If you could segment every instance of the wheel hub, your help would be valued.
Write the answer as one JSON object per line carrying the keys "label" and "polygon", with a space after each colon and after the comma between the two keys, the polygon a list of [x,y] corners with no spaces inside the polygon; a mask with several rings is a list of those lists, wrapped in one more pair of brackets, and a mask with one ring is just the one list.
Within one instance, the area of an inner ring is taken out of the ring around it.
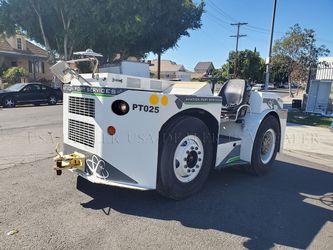
{"label": "wheel hub", "polygon": [[55,97],[51,97],[50,100],[51,103],[55,103],[56,101]]}
{"label": "wheel hub", "polygon": [[265,164],[267,164],[271,159],[274,153],[276,141],[276,134],[274,130],[272,129],[268,129],[263,136],[260,152],[261,154],[261,161]]}
{"label": "wheel hub", "polygon": [[188,157],[186,158],[186,162],[188,167],[191,168],[195,167],[196,164],[198,160],[198,155],[196,151],[191,151],[188,153]]}
{"label": "wheel hub", "polygon": [[12,107],[14,103],[12,99],[7,99],[6,101],[6,105],[11,107],[11,105]]}
{"label": "wheel hub", "polygon": [[200,139],[197,136],[191,135],[185,137],[178,145],[175,152],[174,159],[174,172],[177,179],[184,183],[192,181],[199,173],[201,169],[203,161],[203,156],[204,152],[203,149],[203,145]]}

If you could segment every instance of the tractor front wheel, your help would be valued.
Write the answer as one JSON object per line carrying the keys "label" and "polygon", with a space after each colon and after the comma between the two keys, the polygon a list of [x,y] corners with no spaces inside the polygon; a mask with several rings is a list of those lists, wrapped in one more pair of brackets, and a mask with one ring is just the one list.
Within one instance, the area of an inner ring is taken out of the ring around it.
{"label": "tractor front wheel", "polygon": [[183,199],[199,191],[207,179],[211,166],[213,158],[213,146],[212,137],[208,128],[204,122],[197,118],[189,116],[183,116],[174,123],[161,132],[161,144],[158,171],[157,190],[164,196],[177,200]]}

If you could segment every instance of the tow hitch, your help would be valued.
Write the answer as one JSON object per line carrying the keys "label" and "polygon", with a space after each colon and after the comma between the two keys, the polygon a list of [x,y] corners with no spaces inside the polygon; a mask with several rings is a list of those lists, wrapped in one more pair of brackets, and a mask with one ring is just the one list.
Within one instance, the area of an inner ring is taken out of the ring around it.
{"label": "tow hitch", "polygon": [[81,153],[75,152],[71,154],[63,155],[63,153],[58,151],[58,146],[57,144],[56,150],[57,156],[53,158],[56,163],[56,167],[53,168],[56,170],[56,175],[60,175],[62,174],[62,170],[69,169],[78,169],[82,171],[84,171],[85,163],[85,155],[84,155]]}

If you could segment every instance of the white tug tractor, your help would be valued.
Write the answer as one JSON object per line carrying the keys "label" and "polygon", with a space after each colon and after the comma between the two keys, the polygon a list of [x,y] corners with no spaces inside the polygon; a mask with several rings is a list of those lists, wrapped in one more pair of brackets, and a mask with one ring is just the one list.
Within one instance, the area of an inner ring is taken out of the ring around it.
{"label": "white tug tractor", "polygon": [[[258,175],[266,173],[272,166],[278,152],[282,150],[287,116],[287,111],[283,109],[281,100],[275,93],[252,91],[243,79],[233,79],[225,82],[218,95],[214,95],[209,83],[205,82],[176,82],[109,73],[97,73],[98,60],[95,53],[87,50],[86,58],[64,62],[60,61],[50,69],[63,83],[63,151],[55,157],[57,174],[60,175],[62,170],[69,169],[85,179],[93,183],[144,190],[156,190],[163,195],[176,200],[185,198],[197,192],[204,185],[211,169],[240,165]],[[95,65],[92,74],[79,74],[72,66],[74,62],[89,61]]]}

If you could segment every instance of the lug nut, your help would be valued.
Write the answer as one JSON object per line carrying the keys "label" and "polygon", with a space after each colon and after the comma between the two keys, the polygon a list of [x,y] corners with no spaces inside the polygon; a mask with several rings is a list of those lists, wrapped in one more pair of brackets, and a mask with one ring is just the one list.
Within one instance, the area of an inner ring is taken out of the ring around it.
{"label": "lug nut", "polygon": [[184,161],[187,161],[187,158],[184,158]]}
{"label": "lug nut", "polygon": [[186,171],[189,173],[192,171],[189,169]]}
{"label": "lug nut", "polygon": [[201,153],[199,150],[198,152],[199,156]]}
{"label": "lug nut", "polygon": [[195,172],[195,169],[192,169],[192,172]]}
{"label": "lug nut", "polygon": [[195,150],[198,150],[198,147],[195,147]]}
{"label": "lug nut", "polygon": [[199,165],[196,165],[196,168],[199,168]]}
{"label": "lug nut", "polygon": [[201,158],[198,158],[198,161],[201,161]]}
{"label": "lug nut", "polygon": [[187,168],[189,166],[185,165],[184,164],[184,168]]}
{"label": "lug nut", "polygon": [[191,152],[187,151],[185,152],[188,154]]}
{"label": "lug nut", "polygon": [[194,150],[194,148],[195,147],[191,146],[191,150]]}

